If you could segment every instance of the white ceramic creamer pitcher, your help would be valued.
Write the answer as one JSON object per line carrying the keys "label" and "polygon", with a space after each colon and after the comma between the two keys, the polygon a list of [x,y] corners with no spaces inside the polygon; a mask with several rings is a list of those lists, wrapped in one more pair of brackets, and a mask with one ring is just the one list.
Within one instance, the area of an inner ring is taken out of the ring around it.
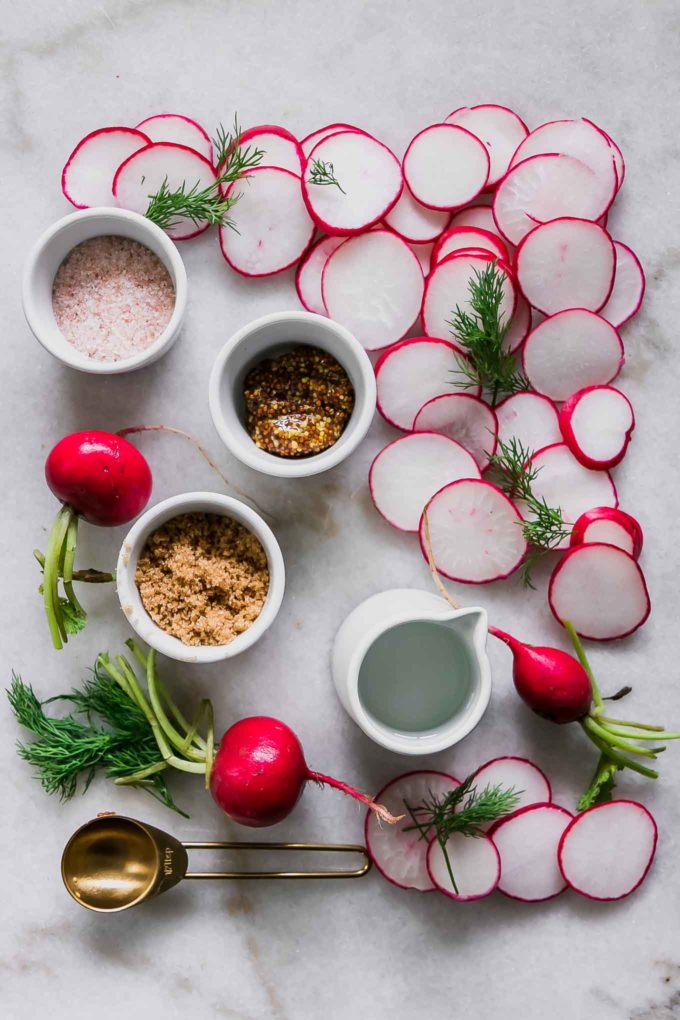
{"label": "white ceramic creamer pitcher", "polygon": [[392,589],[369,597],[352,611],[337,632],[332,655],[332,671],[337,692],[346,711],[371,739],[396,753],[418,755],[434,753],[456,744],[476,726],[486,709],[491,695],[491,672],[485,648],[488,629],[487,612],[480,607],[452,608],[440,595],[417,589]]}

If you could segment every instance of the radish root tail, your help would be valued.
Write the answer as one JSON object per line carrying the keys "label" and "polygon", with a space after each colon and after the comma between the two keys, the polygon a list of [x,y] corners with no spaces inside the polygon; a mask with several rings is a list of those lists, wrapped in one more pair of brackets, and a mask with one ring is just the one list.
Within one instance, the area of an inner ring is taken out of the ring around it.
{"label": "radish root tail", "polygon": [[308,774],[309,779],[322,786],[326,785],[338,790],[352,797],[365,805],[381,820],[389,824],[396,824],[406,816],[402,815],[394,816],[385,806],[378,803],[373,798],[356,790],[344,782],[311,770]]}
{"label": "radish root tail", "polygon": [[424,539],[429,568],[436,587],[442,597],[456,610],[460,609],[461,605],[454,600],[445,587],[440,577],[434,561],[431,541],[428,512],[426,508],[423,512]]}

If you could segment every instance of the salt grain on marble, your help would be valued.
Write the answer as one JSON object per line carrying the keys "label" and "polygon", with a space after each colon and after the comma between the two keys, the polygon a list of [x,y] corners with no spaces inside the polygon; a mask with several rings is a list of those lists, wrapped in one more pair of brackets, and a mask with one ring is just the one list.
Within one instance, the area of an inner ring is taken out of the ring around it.
{"label": "salt grain on marble", "polygon": [[172,316],[175,300],[174,288],[169,273],[159,258],[142,244],[122,236],[99,236],[81,243],[70,252],[57,271],[53,286],[52,303],[57,324],[67,341],[83,354],[95,360],[113,362],[128,358],[145,350],[162,334]]}

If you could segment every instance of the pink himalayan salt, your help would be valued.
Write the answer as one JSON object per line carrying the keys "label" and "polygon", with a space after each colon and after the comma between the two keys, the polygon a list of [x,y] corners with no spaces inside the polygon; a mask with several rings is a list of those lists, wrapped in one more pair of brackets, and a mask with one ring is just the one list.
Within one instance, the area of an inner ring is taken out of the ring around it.
{"label": "pink himalayan salt", "polygon": [[52,301],[56,322],[67,341],[83,354],[100,361],[117,361],[128,358],[145,350],[159,337],[168,324],[174,308],[175,294],[171,279],[161,260],[145,246],[131,239],[119,236],[99,236],[81,243],[70,252],[60,266],[54,279]]}

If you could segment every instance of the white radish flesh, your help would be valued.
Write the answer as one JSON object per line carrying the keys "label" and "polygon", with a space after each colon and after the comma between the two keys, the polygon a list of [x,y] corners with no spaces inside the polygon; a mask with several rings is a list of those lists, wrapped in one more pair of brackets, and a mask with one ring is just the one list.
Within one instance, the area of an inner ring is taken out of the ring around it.
{"label": "white radish flesh", "polygon": [[479,228],[494,234],[505,244],[506,242],[499,230],[493,215],[492,207],[490,205],[474,204],[458,211],[453,216],[450,223],[450,229],[463,226]]}
{"label": "white radish flesh", "polygon": [[454,111],[446,118],[446,122],[460,126],[468,130],[482,141],[487,149],[491,161],[487,186],[492,187],[502,178],[509,168],[513,155],[528,133],[528,129],[522,120],[511,109],[493,104],[483,104],[472,107],[463,107]]}
{"label": "white radish flesh", "polygon": [[552,792],[550,784],[544,773],[534,764],[525,758],[510,756],[505,756],[491,760],[480,767],[474,774],[474,784],[478,794],[488,786],[493,788],[499,786],[505,789],[513,789],[518,795],[515,811],[535,804],[552,802]]}
{"label": "white radish flesh", "polygon": [[523,537],[519,512],[506,496],[495,486],[485,481],[461,480],[447,485],[430,500],[420,524],[420,543],[425,561],[429,562],[426,533],[428,524],[433,558],[437,570],[449,579],[465,583],[486,583],[509,576],[520,564],[526,552],[526,543]]}
{"label": "white radish flesh", "polygon": [[375,364],[378,410],[389,423],[402,430],[412,430],[415,417],[423,405],[433,397],[449,392],[459,370],[458,359],[462,352],[450,341],[425,337],[417,337],[404,340],[383,353]]}
{"label": "white radish flesh", "polygon": [[298,141],[288,130],[277,125],[259,125],[251,128],[241,133],[239,141],[239,148],[243,151],[249,148],[253,150],[261,150],[263,154],[258,166],[267,167],[276,167],[288,170],[300,177],[305,164],[305,157]]}
{"label": "white radish flesh", "polygon": [[404,177],[413,195],[424,205],[437,209],[453,209],[472,201],[487,184],[489,173],[489,157],[483,142],[463,128],[449,124],[436,124],[422,130],[410,143],[404,157],[403,164]]}
{"label": "white radish flesh", "polygon": [[570,812],[554,804],[538,804],[519,810],[509,818],[501,820],[493,829],[492,837],[501,858],[501,877],[498,890],[510,898],[528,902],[536,902],[551,899],[566,890],[567,884],[559,868],[557,853],[561,837],[573,817]]}
{"label": "white radish flesh", "polygon": [[560,411],[560,427],[564,440],[576,458],[586,467],[597,470],[613,467],[623,459],[635,426],[635,420],[632,406],[626,396],[618,390],[609,386],[591,386],[577,392],[568,399]]}
{"label": "white radish flesh", "polygon": [[615,273],[615,250],[608,232],[597,224],[584,219],[562,218],[539,226],[526,236],[517,251],[515,265],[520,288],[530,304],[547,315],[567,309],[581,308],[596,312],[605,304],[611,292]]}
{"label": "white radish flesh", "polygon": [[[303,176],[303,196],[310,213],[319,227],[329,234],[352,234],[361,232],[381,220],[397,201],[403,188],[403,178],[400,164],[392,152],[380,142],[368,135],[355,131],[341,131],[325,138],[314,147],[307,160]],[[314,159],[333,167],[333,173],[340,186],[309,183]]]}
{"label": "white radish flesh", "polygon": [[431,842],[427,854],[427,868],[430,879],[438,890],[453,899],[461,902],[477,900],[488,896],[497,888],[501,872],[500,857],[492,840],[487,836],[473,837],[467,836],[455,831],[446,841],[446,850],[455,882],[452,883],[444,852],[436,839]]}
{"label": "white radish flesh", "polygon": [[432,252],[435,245],[431,243],[420,243],[409,245],[419,261],[425,278],[429,274],[432,261]]}
{"label": "white radish flesh", "polygon": [[347,130],[362,133],[361,129],[353,125],[342,122],[338,122],[323,127],[305,137],[300,144],[305,158],[307,158],[311,152],[319,142],[333,134]]}
{"label": "white radish flesh", "polygon": [[642,550],[643,542],[643,534],[641,526],[635,518],[618,508],[598,507],[587,511],[578,518],[573,527],[570,543],[573,546],[584,544],[603,543],[616,546],[631,554],[637,561]]}
{"label": "white radish flesh", "polygon": [[213,158],[213,149],[211,140],[206,131],[194,120],[185,116],[177,114],[160,114],[149,117],[138,124],[135,129],[142,131],[153,142],[172,142],[192,148],[211,162]]}
{"label": "white radish flesh", "polygon": [[[423,324],[425,333],[433,337],[450,338],[452,329],[450,322],[457,306],[468,313],[472,313],[470,298],[470,283],[475,281],[475,274],[483,272],[494,259],[492,255],[467,255],[463,253],[453,253],[436,264],[429,275],[425,288],[422,311]],[[499,311],[500,315],[510,319],[514,311],[516,296],[515,286],[510,276],[506,273],[502,284],[503,296]]]}
{"label": "white radish flesh", "polygon": [[488,466],[490,457],[495,452],[498,432],[498,424],[495,412],[491,407],[478,397],[467,393],[447,393],[436,396],[425,403],[416,414],[413,425],[414,431],[432,431],[440,433],[457,441],[472,455],[481,472]]}
{"label": "white radish flesh", "polygon": [[610,901],[623,898],[637,889],[646,877],[655,855],[658,834],[656,824],[650,812],[641,804],[627,800],[614,800],[588,809],[575,817],[563,834],[558,852],[559,865],[565,880],[573,890],[590,899]]}
{"label": "white radish flesh", "polygon": [[641,306],[645,290],[645,278],[643,269],[635,253],[627,246],[621,242],[613,241],[616,259],[615,275],[612,290],[606,303],[599,314],[617,328],[621,326],[635,315]]}
{"label": "white radish flesh", "polygon": [[405,532],[417,533],[423,509],[430,498],[446,484],[461,478],[480,478],[480,472],[471,454],[458,443],[446,436],[432,432],[415,432],[393,441],[376,456],[369,471],[369,487],[376,510],[394,527]]}
{"label": "white radish flesh", "polygon": [[564,401],[573,393],[588,386],[609,384],[618,374],[624,362],[623,346],[619,334],[613,326],[598,315],[583,309],[567,309],[545,319],[527,336],[522,353],[523,370],[532,387],[538,392],[557,401]]}
{"label": "white radish flesh", "polygon": [[508,260],[508,252],[505,243],[490,231],[481,228],[467,227],[451,227],[444,232],[435,245],[432,261],[433,265],[442,260],[449,254],[469,248],[480,248],[485,249],[497,257],[504,260]]}
{"label": "white radish flesh", "polygon": [[139,130],[125,127],[109,127],[92,132],[80,141],[69,157],[62,171],[61,183],[64,195],[77,209],[98,206],[112,206],[116,204],[112,189],[112,183],[117,169],[130,155],[148,145],[151,139]]}
{"label": "white radish flesh", "polygon": [[427,208],[415,199],[408,187],[404,186],[400,198],[384,218],[385,224],[406,241],[415,244],[430,242],[436,240],[445,229],[449,221],[450,215],[447,211],[443,211]]}
{"label": "white radish flesh", "polygon": [[297,269],[295,282],[297,293],[302,304],[307,310],[323,315],[327,314],[322,295],[322,274],[327,260],[330,255],[346,238],[342,236],[327,236],[318,241],[308,252],[301,261]]}
{"label": "white radish flesh", "polygon": [[375,230],[346,241],[330,255],[323,270],[322,283],[323,300],[329,316],[348,328],[369,351],[379,350],[401,339],[415,322],[421,305],[424,287],[423,273],[418,260],[408,245],[395,234],[385,230]]}
{"label": "white radish flesh", "polygon": [[517,290],[515,309],[508,329],[503,339],[503,349],[509,353],[513,353],[519,349],[532,328],[532,312],[531,307],[522,294]]}
{"label": "white radish flesh", "polygon": [[[532,463],[538,474],[532,484],[533,493],[539,500],[543,498],[548,506],[560,510],[564,521],[568,525],[573,524],[585,511],[595,507],[616,507],[618,503],[616,489],[608,472],[591,470],[581,465],[564,443],[558,443],[537,452],[532,458]],[[567,536],[558,548],[564,548],[570,543]]]}
{"label": "white radish flesh", "polygon": [[498,422],[498,438],[507,444],[514,438],[520,442],[525,450],[533,452],[560,442],[562,438],[559,423],[557,408],[551,400],[538,394],[529,392],[520,392],[506,398],[495,408]]}
{"label": "white radish flesh", "polygon": [[622,638],[632,633],[644,623],[650,613],[650,602],[644,576],[637,562],[626,552],[618,547],[606,544],[591,543],[572,547],[559,562],[551,577],[548,594],[551,611],[559,622],[570,621],[578,633],[585,638],[601,641]]}

